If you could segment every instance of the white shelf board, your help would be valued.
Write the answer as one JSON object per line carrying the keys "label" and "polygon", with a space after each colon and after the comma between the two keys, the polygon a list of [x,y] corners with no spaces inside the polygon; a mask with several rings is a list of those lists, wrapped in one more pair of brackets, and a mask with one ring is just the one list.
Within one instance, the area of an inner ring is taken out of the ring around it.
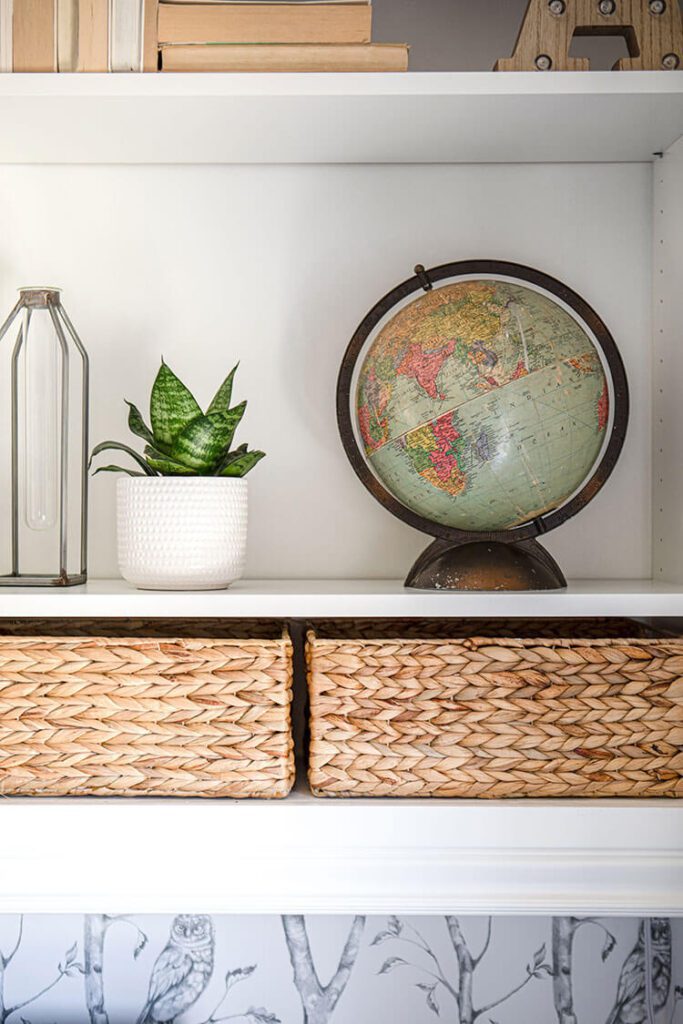
{"label": "white shelf board", "polygon": [[[683,801],[467,801],[317,800],[301,790],[283,801],[224,801],[133,799],[6,799],[0,802],[0,912],[195,912],[230,913],[548,913],[624,915],[683,914]],[[92,838],[97,836],[97,855],[93,857]]]}
{"label": "white shelf board", "polygon": [[571,582],[566,590],[546,592],[484,592],[462,593],[409,590],[398,580],[241,580],[228,590],[199,592],[169,592],[136,590],[121,580],[90,580],[86,585],[70,588],[0,587],[0,617],[223,617],[227,618],[252,617],[301,618],[326,617],[556,617],[589,616],[683,617],[683,585],[642,580],[588,580]]}
{"label": "white shelf board", "polygon": [[683,135],[683,72],[492,73],[438,73],[400,74],[17,74],[0,76],[0,163],[425,163],[649,161]]}

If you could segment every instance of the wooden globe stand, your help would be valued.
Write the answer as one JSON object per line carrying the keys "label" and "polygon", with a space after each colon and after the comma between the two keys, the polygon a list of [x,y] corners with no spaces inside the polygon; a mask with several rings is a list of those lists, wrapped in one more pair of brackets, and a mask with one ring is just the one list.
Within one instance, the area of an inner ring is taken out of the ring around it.
{"label": "wooden globe stand", "polygon": [[[610,332],[594,310],[577,294],[555,279],[533,269],[504,261],[473,260],[448,263],[426,271],[420,264],[415,269],[415,275],[392,290],[373,307],[358,327],[344,355],[337,384],[337,419],[343,445],[352,467],[363,484],[385,508],[405,523],[436,538],[410,569],[405,585],[415,589],[509,591],[561,589],[567,584],[559,565],[536,539],[570,519],[593,499],[613,471],[625,440],[629,409],[628,387],[623,362]],[[403,505],[373,473],[357,440],[351,409],[354,371],[366,343],[377,326],[394,307],[416,292],[431,290],[437,281],[473,276],[513,278],[541,289],[565,303],[588,327],[601,351],[611,378],[613,414],[609,438],[598,465],[579,491],[561,506],[512,529],[495,531],[467,531],[433,522]]]}
{"label": "wooden globe stand", "polygon": [[404,586],[417,589],[480,591],[516,591],[561,589],[567,586],[563,572],[551,555],[534,539],[511,543],[506,540],[463,540],[454,542],[436,539],[419,557],[408,574]]}

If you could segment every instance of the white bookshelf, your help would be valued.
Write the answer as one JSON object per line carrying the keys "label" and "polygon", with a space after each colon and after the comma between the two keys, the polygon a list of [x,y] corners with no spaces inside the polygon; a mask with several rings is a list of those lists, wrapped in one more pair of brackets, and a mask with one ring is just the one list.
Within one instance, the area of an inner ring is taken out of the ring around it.
{"label": "white bookshelf", "polygon": [[[119,580],[93,578],[85,587],[62,590],[0,589],[0,617],[626,616],[683,618],[683,142],[683,73],[325,75],[0,75],[0,297],[8,309],[14,288],[35,274],[65,286],[65,301],[93,356],[93,437],[120,437],[132,364],[143,381],[156,370],[159,350],[182,371],[189,337],[217,347],[244,338],[241,387],[250,401],[249,439],[270,454],[252,488],[250,570],[253,576],[226,592],[185,594],[134,591]],[[421,261],[427,264],[474,256],[517,260],[555,274],[588,298],[609,324],[625,357],[633,401],[630,431],[618,470],[590,508],[546,541],[572,580],[567,590],[542,594],[452,594],[406,591],[398,579],[426,542],[374,504],[355,479],[341,451],[333,415],[333,383],[347,340],[370,305]],[[408,912],[683,914],[683,801],[320,801],[307,794],[301,788],[284,802],[4,799],[0,804],[0,911]],[[113,576],[113,482],[98,480],[92,491],[94,576]],[[214,368],[207,357],[194,366],[200,388],[210,391]],[[173,835],[173,843],[146,843],[146,835]],[[92,835],[105,837],[95,859],[91,854]],[[192,871],[200,836],[201,869]]]}
{"label": "white bookshelf", "polygon": [[683,75],[663,72],[519,73],[322,74],[0,75],[0,163],[233,163],[496,163],[649,161],[683,135]]}
{"label": "white bookshelf", "polygon": [[400,580],[307,580],[241,580],[225,591],[183,592],[138,591],[121,580],[92,580],[82,586],[70,588],[0,588],[0,617],[76,618],[81,617],[208,617],[229,618],[404,617],[408,618],[469,617],[683,617],[683,586],[677,584],[627,580],[591,580],[570,582],[566,590],[543,592],[456,593],[412,590],[405,588]]}

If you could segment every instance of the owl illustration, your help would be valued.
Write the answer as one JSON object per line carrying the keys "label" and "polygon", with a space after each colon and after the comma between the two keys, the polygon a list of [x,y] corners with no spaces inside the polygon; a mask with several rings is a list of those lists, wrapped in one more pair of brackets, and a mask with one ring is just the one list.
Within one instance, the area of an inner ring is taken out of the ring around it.
{"label": "owl illustration", "polygon": [[214,931],[211,917],[203,915],[179,915],[174,918],[167,944],[155,963],[150,980],[147,1002],[138,1019],[137,1024],[166,1024],[191,1007],[205,990],[213,971],[214,953]]}
{"label": "owl illustration", "polygon": [[615,1005],[608,1018],[606,1024],[645,1024],[649,1019],[646,1001],[645,949],[644,928],[650,927],[652,961],[650,967],[653,1010],[657,1012],[665,1006],[670,992],[672,952],[672,944],[670,921],[665,918],[653,918],[640,924],[638,939],[633,949],[624,962],[619,980]]}

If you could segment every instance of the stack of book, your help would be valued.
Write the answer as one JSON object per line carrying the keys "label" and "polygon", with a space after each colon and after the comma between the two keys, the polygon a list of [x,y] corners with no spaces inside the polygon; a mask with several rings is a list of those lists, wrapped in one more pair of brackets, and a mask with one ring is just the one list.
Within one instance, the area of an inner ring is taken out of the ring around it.
{"label": "stack of book", "polygon": [[0,0],[0,72],[75,72],[142,71],[142,0]]}
{"label": "stack of book", "polygon": [[408,46],[400,44],[378,44],[371,42],[372,14],[371,0],[0,0],[0,72],[215,71],[276,71],[305,72],[406,71],[408,64]]}
{"label": "stack of book", "polygon": [[[399,44],[376,44],[371,42],[372,7],[370,0],[296,0],[292,2],[265,2],[250,0],[145,0],[155,6],[158,47],[158,68],[163,71],[304,72],[406,71],[408,64],[408,46]],[[147,25],[154,24],[154,14],[147,13]]]}

